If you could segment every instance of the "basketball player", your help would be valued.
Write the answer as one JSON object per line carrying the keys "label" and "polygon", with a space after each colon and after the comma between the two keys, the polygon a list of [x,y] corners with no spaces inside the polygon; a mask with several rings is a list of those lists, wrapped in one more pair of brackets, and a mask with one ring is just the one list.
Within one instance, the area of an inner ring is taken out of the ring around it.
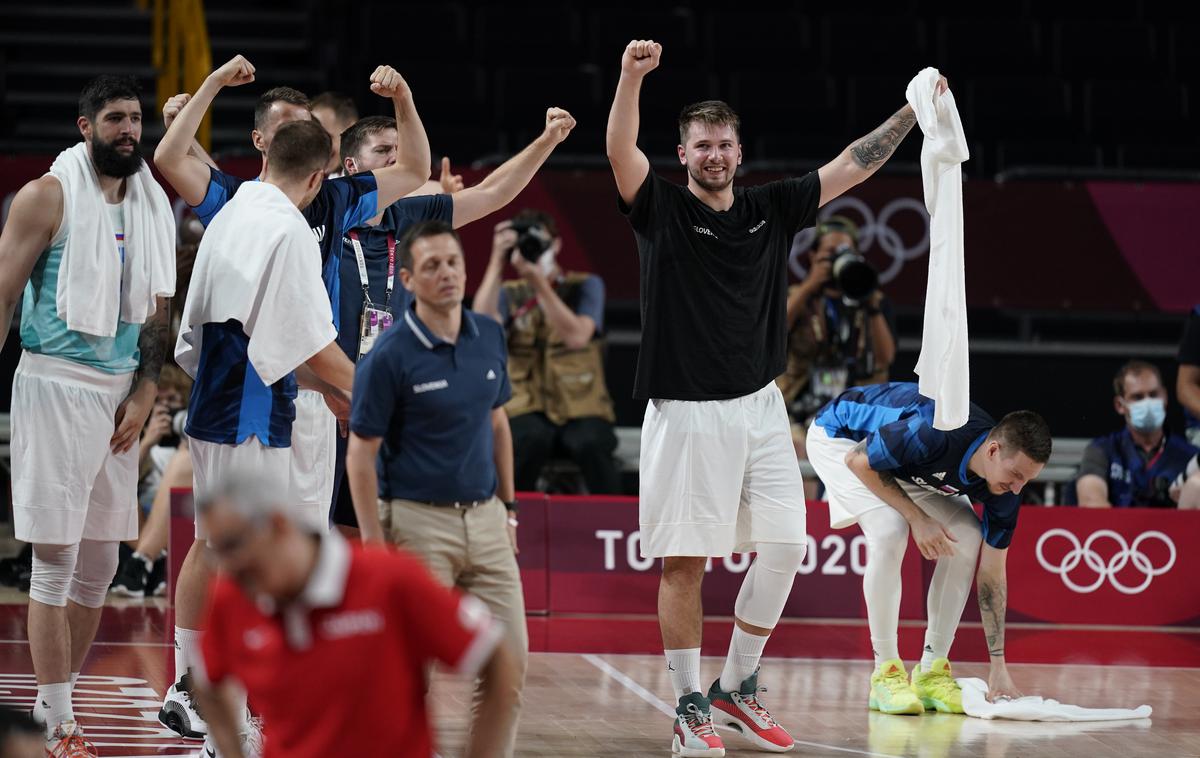
{"label": "basketball player", "polygon": [[[635,396],[649,400],[642,432],[640,514],[642,555],[664,558],[658,608],[668,668],[678,701],[672,751],[685,756],[723,756],[725,747],[713,729],[713,721],[735,728],[759,749],[782,752],[793,748],[793,739],[772,717],[758,697],[758,664],[768,637],[779,619],[806,548],[804,490],[792,444],[787,410],[774,380],[785,368],[787,257],[794,234],[814,223],[818,208],[874,174],[916,122],[907,105],[873,132],[850,145],[833,161],[805,176],[735,191],[732,180],[742,158],[738,116],[722,101],[707,101],[686,107],[680,115],[678,156],[689,177],[684,187],[656,176],[637,144],[641,80],[660,63],[661,44],[636,39],[626,47],[607,132],[607,149],[624,212],[636,233],[640,259],[643,333],[635,386]],[[754,550],[759,554],[744,580],[735,605],[735,627],[724,670],[704,693],[699,668],[702,626],[701,585],[707,558]]]}
{"label": "basketball player", "polygon": [[[340,285],[339,255],[343,230],[365,223],[381,209],[421,186],[430,174],[429,145],[406,82],[393,68],[381,65],[371,76],[371,90],[392,100],[399,129],[397,162],[378,171],[325,181],[303,212],[320,247],[322,272],[335,328],[338,324]],[[244,182],[211,166],[193,150],[195,135],[205,112],[221,88],[254,82],[255,67],[240,54],[212,73],[187,102],[171,124],[155,153],[156,166],[206,226]],[[327,509],[332,498],[336,420],[327,405],[348,416],[349,406],[347,395],[303,370],[296,375],[301,386],[295,402],[296,418],[292,430],[291,451],[300,507]],[[204,542],[197,539],[184,562],[176,592],[176,682],[169,691],[159,719],[186,738],[203,738],[206,726],[193,707],[182,677],[197,654],[205,587],[210,577]],[[265,92],[256,106],[252,142],[262,154],[265,172],[267,152],[277,130],[289,122],[312,119],[305,94],[282,86]]]}
{"label": "basketball player", "polygon": [[[25,288],[19,334],[23,349],[12,387],[12,495],[16,538],[34,544],[27,630],[38,688],[37,716],[48,729],[47,751],[57,755],[94,755],[74,721],[71,692],[98,627],[107,589],[117,569],[118,542],[137,537],[138,437],[156,400],[158,377],[167,351],[167,300],[174,292],[174,225],[166,195],[151,176],[141,154],[142,115],[137,84],[132,78],[104,75],[89,83],[80,94],[78,124],[84,142],[60,154],[48,174],[25,185],[16,195],[0,241],[0,347],[6,339],[19,293]],[[90,318],[105,311],[100,302],[113,304],[104,318]]]}
{"label": "basketball player", "polygon": [[[1042,417],[1030,411],[1011,412],[998,423],[973,403],[966,424],[950,432],[933,429],[934,401],[919,394],[915,383],[889,383],[847,390],[818,413],[807,433],[809,459],[827,491],[832,528],[842,528],[857,522],[867,540],[867,566],[863,585],[876,668],[870,680],[869,708],[886,713],[918,714],[928,710],[962,714],[961,689],[952,677],[948,654],[965,604],[978,557],[977,591],[990,658],[989,697],[1020,697],[1005,667],[1004,624],[1006,605],[1006,555],[1017,521],[1022,488],[1040,473],[1051,453],[1051,432]],[[937,562],[927,599],[928,625],[922,659],[909,680],[896,643],[901,592],[901,565],[910,533],[924,557]],[[976,517],[971,501],[983,502],[983,522]]]}

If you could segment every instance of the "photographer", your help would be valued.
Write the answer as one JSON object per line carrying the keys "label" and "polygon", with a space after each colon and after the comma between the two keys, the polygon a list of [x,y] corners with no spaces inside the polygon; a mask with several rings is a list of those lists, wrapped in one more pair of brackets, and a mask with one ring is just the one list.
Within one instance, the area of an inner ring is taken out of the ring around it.
{"label": "photographer", "polygon": [[[496,227],[491,259],[474,298],[474,310],[500,322],[506,329],[513,397],[506,407],[514,439],[516,489],[533,491],[545,464],[559,447],[580,467],[589,494],[619,493],[621,480],[612,455],[616,447],[613,408],[604,377],[603,344],[604,282],[594,274],[561,271],[555,259],[563,244],[553,218],[544,212],[527,209]],[[522,278],[500,282],[506,259]]]}
{"label": "photographer", "polygon": [[[793,440],[799,460],[807,460],[804,432],[811,415],[847,388],[886,382],[896,353],[894,316],[891,305],[878,286],[878,275],[857,250],[858,228],[851,220],[841,216],[831,216],[817,225],[810,253],[810,271],[802,283],[790,287],[787,302],[788,344],[787,369],[776,381],[797,422],[793,424]],[[810,496],[816,495],[814,482],[806,483]]]}

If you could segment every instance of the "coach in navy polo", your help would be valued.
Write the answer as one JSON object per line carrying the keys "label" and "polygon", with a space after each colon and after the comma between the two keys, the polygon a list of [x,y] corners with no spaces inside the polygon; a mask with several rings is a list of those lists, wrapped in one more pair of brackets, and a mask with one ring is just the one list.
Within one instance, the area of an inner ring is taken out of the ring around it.
{"label": "coach in navy polo", "polygon": [[[443,584],[456,587],[483,600],[507,628],[507,640],[518,661],[523,683],[528,646],[523,595],[515,554],[512,437],[504,405],[510,398],[505,335],[498,323],[464,308],[465,264],[460,239],[448,222],[430,219],[411,226],[397,245],[402,285],[414,296],[411,303],[358,363],[353,394],[346,470],[363,541],[390,542],[421,557]],[[511,756],[518,704],[504,745]],[[489,684],[483,680],[476,685],[484,692]]]}

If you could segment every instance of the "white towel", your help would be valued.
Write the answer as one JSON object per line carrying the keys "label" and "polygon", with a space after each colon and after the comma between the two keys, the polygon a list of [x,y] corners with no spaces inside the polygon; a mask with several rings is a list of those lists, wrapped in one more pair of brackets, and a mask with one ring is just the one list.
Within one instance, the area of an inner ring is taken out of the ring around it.
{"label": "white towel", "polygon": [[[58,314],[70,330],[101,337],[114,337],[119,323],[143,324],[156,311],[157,298],[174,296],[176,283],[175,254],[176,228],[169,200],[144,162],[138,172],[127,178],[124,203],[125,260],[122,266],[112,225],[86,143],[82,142],[59,153],[48,173],[58,179],[63,188],[64,214],[71,224],[57,281],[56,300]],[[120,292],[119,298],[107,294]]]}
{"label": "white towel", "polygon": [[279,188],[266,182],[244,182],[208,226],[196,256],[175,353],[178,365],[194,378],[199,363],[204,324],[237,320],[248,337],[248,361],[266,385],[274,384],[336,339],[330,302],[321,277],[321,250],[303,215]]}
{"label": "white towel", "polygon": [[956,680],[962,689],[963,708],[967,715],[985,719],[1001,719],[1025,721],[1054,721],[1063,722],[1106,721],[1150,718],[1153,709],[1146,704],[1134,709],[1110,709],[1088,708],[1060,703],[1055,700],[1032,696],[994,703],[987,701],[988,686],[983,680],[976,678],[960,678]]}
{"label": "white towel", "polygon": [[969,414],[969,364],[965,286],[961,165],[969,156],[966,140],[952,93],[948,90],[939,96],[935,92],[940,73],[934,68],[926,68],[910,81],[905,93],[924,135],[921,160],[925,205],[931,216],[929,265],[922,344],[915,370],[919,377],[919,392],[935,401],[934,427],[943,430],[957,429],[967,422]]}

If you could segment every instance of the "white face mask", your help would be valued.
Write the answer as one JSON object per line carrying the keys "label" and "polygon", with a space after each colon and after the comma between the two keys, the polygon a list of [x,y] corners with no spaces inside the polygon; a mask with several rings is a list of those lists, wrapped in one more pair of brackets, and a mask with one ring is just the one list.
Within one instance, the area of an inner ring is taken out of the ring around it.
{"label": "white face mask", "polygon": [[1165,420],[1165,403],[1163,399],[1150,397],[1128,404],[1128,416],[1131,426],[1139,432],[1151,432],[1161,427]]}
{"label": "white face mask", "polygon": [[553,248],[547,250],[538,258],[537,265],[543,276],[549,278],[553,272],[556,266],[556,254]]}

